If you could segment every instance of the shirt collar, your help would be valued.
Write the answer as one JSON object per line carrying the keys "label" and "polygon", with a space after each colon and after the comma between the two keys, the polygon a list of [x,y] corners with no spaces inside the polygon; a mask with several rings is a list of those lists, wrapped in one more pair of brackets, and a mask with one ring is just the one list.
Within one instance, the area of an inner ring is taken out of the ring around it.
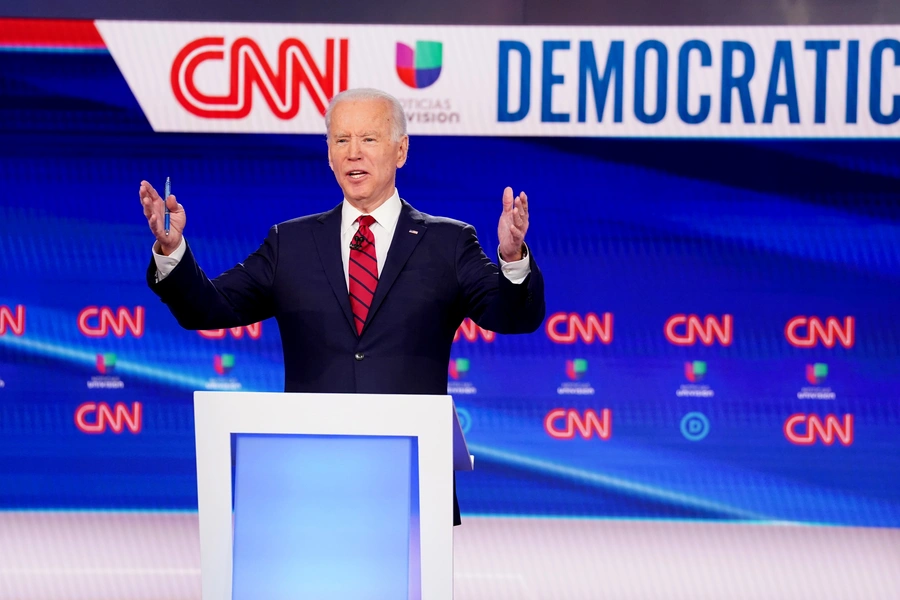
{"label": "shirt collar", "polygon": [[[395,187],[393,195],[389,198],[377,208],[369,214],[375,218],[376,222],[388,231],[395,229],[397,223],[401,212],[402,206],[398,191]],[[341,229],[344,234],[354,226],[357,219],[364,214],[345,199],[342,205],[342,223]]]}

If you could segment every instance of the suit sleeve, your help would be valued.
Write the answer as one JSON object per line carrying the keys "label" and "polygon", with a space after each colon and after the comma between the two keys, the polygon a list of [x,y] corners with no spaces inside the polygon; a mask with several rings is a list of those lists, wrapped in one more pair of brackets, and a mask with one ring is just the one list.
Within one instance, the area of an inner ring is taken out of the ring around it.
{"label": "suit sleeve", "polygon": [[209,279],[195,260],[189,244],[182,259],[171,273],[161,281],[156,282],[156,265],[152,258],[147,274],[148,284],[168,307],[180,325],[189,330],[221,329],[249,325],[274,316],[274,302],[272,290],[278,259],[278,226],[273,226],[261,246],[244,261],[213,279]]}
{"label": "suit sleeve", "polygon": [[534,259],[533,254],[528,252],[531,272],[522,284],[514,284],[507,279],[487,256],[478,242],[475,229],[467,224],[461,231],[457,243],[456,255],[457,277],[462,292],[465,305],[465,314],[485,329],[503,334],[530,333],[539,328],[545,316],[544,284],[542,275]]}

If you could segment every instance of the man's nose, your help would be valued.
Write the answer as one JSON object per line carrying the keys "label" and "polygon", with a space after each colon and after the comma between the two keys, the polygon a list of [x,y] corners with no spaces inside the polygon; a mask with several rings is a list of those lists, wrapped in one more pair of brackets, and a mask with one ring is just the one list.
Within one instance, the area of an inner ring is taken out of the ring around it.
{"label": "man's nose", "polygon": [[357,159],[361,157],[360,151],[361,147],[360,143],[358,139],[353,137],[349,140],[348,157],[349,159],[353,160]]}

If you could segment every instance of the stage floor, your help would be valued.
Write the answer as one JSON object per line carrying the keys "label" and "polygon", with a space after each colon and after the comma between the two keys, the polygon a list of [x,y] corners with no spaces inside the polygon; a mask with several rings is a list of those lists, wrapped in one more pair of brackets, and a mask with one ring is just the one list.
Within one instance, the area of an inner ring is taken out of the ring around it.
{"label": "stage floor", "polygon": [[[463,526],[455,529],[455,596],[457,600],[483,600],[716,599],[844,599],[887,600],[900,598],[900,529],[795,526],[778,524],[746,525],[729,523],[465,517]],[[197,513],[81,512],[0,512],[0,600],[200,600],[200,591]]]}

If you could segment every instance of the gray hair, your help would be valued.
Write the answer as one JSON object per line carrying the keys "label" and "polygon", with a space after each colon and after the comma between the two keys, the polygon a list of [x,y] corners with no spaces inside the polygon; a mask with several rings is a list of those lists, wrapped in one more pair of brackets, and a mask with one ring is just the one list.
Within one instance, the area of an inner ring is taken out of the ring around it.
{"label": "gray hair", "polygon": [[325,114],[326,138],[329,134],[333,110],[340,101],[373,100],[384,100],[390,105],[392,126],[391,136],[393,141],[397,142],[407,135],[407,120],[402,106],[396,98],[385,92],[372,88],[357,88],[344,91],[334,96],[329,104]]}

